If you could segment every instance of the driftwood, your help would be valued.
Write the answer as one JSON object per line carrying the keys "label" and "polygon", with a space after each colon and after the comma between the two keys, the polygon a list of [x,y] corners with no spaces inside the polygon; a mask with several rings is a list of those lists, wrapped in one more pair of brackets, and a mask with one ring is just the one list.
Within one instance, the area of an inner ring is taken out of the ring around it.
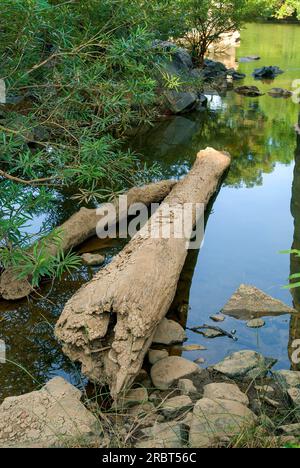
{"label": "driftwood", "polygon": [[[65,253],[73,249],[86,240],[96,235],[96,226],[101,229],[101,219],[103,216],[97,214],[95,209],[82,208],[57,229],[61,239],[60,245],[50,240],[47,246],[47,254],[56,256],[60,249]],[[157,203],[162,201],[170,192],[176,181],[162,181],[157,183],[153,183],[142,187],[136,187],[129,190],[125,195],[127,195],[127,205],[120,213],[117,201],[113,202],[115,204],[117,219],[121,220],[127,217],[128,208],[135,203],[142,203],[148,206],[152,203]],[[28,278],[21,280],[17,278],[14,269],[8,269],[2,273],[0,280],[0,296],[7,300],[17,300],[26,297],[32,293],[32,287]],[[104,228],[107,221],[105,219],[102,228]]]}
{"label": "driftwood", "polygon": [[[125,248],[116,256],[114,260],[78,291],[68,302],[56,326],[56,335],[63,345],[63,350],[72,360],[81,362],[83,373],[92,380],[98,382],[107,382],[114,397],[130,385],[141,368],[145,355],[151,344],[156,328],[167,312],[175,296],[178,281],[188,252],[186,239],[173,236],[154,238],[148,234],[154,225],[158,230],[167,223],[172,225],[172,213],[182,208],[183,203],[202,203],[206,206],[218,187],[221,176],[231,163],[229,155],[208,148],[198,154],[194,166],[188,175],[175,186],[159,208],[146,224],[143,229],[136,234]],[[169,218],[162,215],[167,209],[171,214]],[[193,212],[193,224],[197,215]]]}

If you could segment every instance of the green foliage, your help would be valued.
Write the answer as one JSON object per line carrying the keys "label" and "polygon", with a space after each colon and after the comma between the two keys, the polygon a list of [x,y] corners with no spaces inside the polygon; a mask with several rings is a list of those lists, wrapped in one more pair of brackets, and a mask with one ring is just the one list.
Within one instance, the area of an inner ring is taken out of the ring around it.
{"label": "green foliage", "polygon": [[57,0],[1,0],[0,28],[2,39],[0,46],[1,77],[5,79],[7,90],[7,105],[0,105],[0,167],[1,171],[0,184],[0,268],[18,264],[22,275],[30,274],[34,285],[40,276],[60,274],[60,266],[66,269],[73,264],[73,257],[44,258],[44,249],[28,254],[28,247],[39,237],[49,232],[49,226],[42,226],[35,232],[32,226],[36,217],[56,202],[62,190],[69,190],[80,203],[88,204],[97,202],[155,174],[144,167],[144,177],[136,155],[123,150],[121,139],[132,126],[149,122],[155,113],[156,89],[157,85],[152,63],[163,53],[151,47],[153,39],[168,37],[170,33],[175,34],[181,24],[165,13],[177,3],[171,0],[147,2],[143,0],[90,0],[83,2],[68,2]]}
{"label": "green foliage", "polygon": [[202,66],[204,58],[209,46],[214,42],[218,41],[223,33],[232,32],[239,29],[245,20],[249,18],[250,12],[248,0],[223,0],[219,1],[215,0],[184,0],[182,3],[184,7],[184,18],[186,29],[186,39],[190,44],[195,61],[198,65]]}

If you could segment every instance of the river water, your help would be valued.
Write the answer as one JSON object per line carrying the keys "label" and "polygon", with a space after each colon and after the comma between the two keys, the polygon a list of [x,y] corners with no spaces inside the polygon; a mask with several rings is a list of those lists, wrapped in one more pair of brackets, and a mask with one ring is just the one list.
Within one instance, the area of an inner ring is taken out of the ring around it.
{"label": "river water", "polygon": [[[198,151],[208,146],[227,151],[232,155],[232,166],[208,217],[204,245],[200,252],[190,251],[169,316],[190,327],[212,323],[208,317],[220,310],[241,283],[254,285],[272,296],[298,308],[299,315],[265,317],[266,327],[256,330],[247,328],[245,317],[227,317],[221,326],[228,331],[236,330],[237,342],[225,337],[209,339],[188,331],[188,344],[200,344],[206,347],[206,351],[189,351],[182,354],[189,359],[205,358],[204,367],[216,362],[231,352],[243,349],[253,349],[278,359],[277,368],[297,368],[290,360],[293,340],[300,339],[300,292],[292,293],[282,287],[288,283],[290,272],[300,272],[300,261],[278,252],[292,248],[300,248],[300,139],[294,128],[299,118],[300,106],[291,99],[275,99],[266,94],[259,98],[246,98],[231,91],[224,96],[209,95],[209,110],[171,118],[139,133],[130,144],[142,155],[145,162],[159,162],[162,178],[180,178],[190,169]],[[6,341],[8,362],[0,365],[0,398],[30,391],[54,375],[61,375],[80,385],[81,378],[77,368],[64,357],[53,336],[53,327],[67,300],[97,270],[88,268],[83,268],[52,287],[46,300],[23,302],[16,304],[0,303],[0,338]],[[222,57],[228,64],[248,55],[260,55],[261,61],[235,64],[239,71],[248,74],[242,84],[256,84],[264,93],[274,86],[292,89],[293,80],[300,79],[300,25],[259,24],[249,25],[242,33],[241,46],[235,50],[236,56]],[[277,65],[285,72],[272,82],[255,81],[251,75],[253,69],[265,65]],[[82,252],[101,249],[109,261],[122,247],[118,242],[102,244],[94,240],[81,248]],[[173,348],[172,353],[178,354],[179,350]]]}

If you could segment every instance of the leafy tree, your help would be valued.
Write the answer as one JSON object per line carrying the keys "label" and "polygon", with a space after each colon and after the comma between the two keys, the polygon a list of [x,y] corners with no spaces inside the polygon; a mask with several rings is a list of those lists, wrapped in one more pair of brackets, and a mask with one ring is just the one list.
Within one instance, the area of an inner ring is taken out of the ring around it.
{"label": "leafy tree", "polygon": [[189,43],[193,54],[194,59],[197,65],[202,66],[208,49],[211,44],[219,40],[222,34],[232,32],[238,30],[249,16],[253,2],[245,0],[185,0],[182,2],[184,11],[184,18],[186,30],[186,39]]}

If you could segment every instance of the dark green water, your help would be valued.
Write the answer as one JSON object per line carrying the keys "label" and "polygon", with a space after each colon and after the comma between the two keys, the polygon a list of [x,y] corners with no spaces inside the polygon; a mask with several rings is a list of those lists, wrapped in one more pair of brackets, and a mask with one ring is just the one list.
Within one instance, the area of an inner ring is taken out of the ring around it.
{"label": "dark green water", "polygon": [[[142,154],[145,161],[158,161],[161,167],[162,177],[180,177],[186,173],[193,163],[196,153],[207,146],[228,151],[232,154],[232,167],[214,204],[208,219],[204,246],[200,253],[192,251],[189,255],[170,315],[190,327],[210,323],[209,316],[218,312],[241,283],[252,284],[290,305],[294,302],[299,310],[299,316],[266,317],[266,326],[258,331],[247,329],[245,321],[228,317],[221,326],[228,330],[237,329],[238,342],[223,338],[209,340],[190,332],[189,344],[204,344],[208,351],[183,353],[189,360],[204,356],[206,366],[221,359],[230,352],[242,349],[254,349],[278,359],[278,368],[291,368],[291,363],[289,358],[292,340],[300,339],[300,292],[294,292],[294,299],[290,292],[281,288],[287,283],[290,272],[300,272],[300,263],[288,255],[279,254],[280,249],[300,248],[300,137],[295,132],[294,125],[298,122],[300,106],[291,100],[275,99],[267,95],[255,99],[245,98],[229,91],[226,96],[209,96],[209,111],[172,118],[138,134],[131,145]],[[92,277],[95,269],[84,268],[54,285],[46,300],[23,302],[16,304],[0,303],[0,339],[6,340],[9,363],[0,365],[0,400],[5,396],[20,394],[31,390],[59,373],[78,385],[81,380],[80,374],[63,355],[53,336],[53,327],[67,300],[82,284]],[[286,72],[271,83],[254,82],[264,92],[274,86],[290,89],[294,79],[300,79],[300,25],[268,25],[250,25],[242,34],[241,47],[236,50],[237,57],[256,54],[261,56],[260,62],[240,63],[239,70],[248,74],[244,84],[254,84],[251,73],[256,66],[277,65]],[[95,239],[81,251],[99,250],[111,259],[122,246],[117,243],[101,243]],[[72,210],[67,202],[61,202],[65,218]],[[63,221],[58,217],[56,223]]]}

